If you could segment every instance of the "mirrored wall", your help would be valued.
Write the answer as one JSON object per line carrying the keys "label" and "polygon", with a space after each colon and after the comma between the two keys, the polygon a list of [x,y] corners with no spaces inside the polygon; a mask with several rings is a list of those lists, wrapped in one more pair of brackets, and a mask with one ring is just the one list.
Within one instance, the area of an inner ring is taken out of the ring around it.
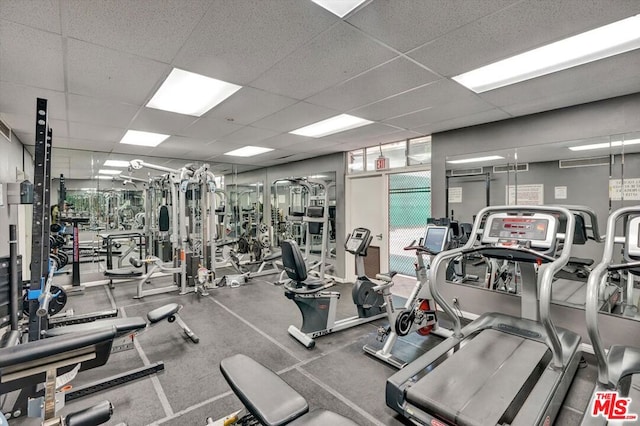
{"label": "mirrored wall", "polygon": [[[604,235],[608,214],[619,207],[640,204],[640,132],[579,140],[570,140],[506,150],[473,153],[446,158],[447,210],[449,216],[461,222],[472,223],[477,212],[487,205],[548,205],[585,206],[594,213],[600,235]],[[556,277],[553,295],[554,303],[581,309],[585,306],[586,281],[592,261],[596,263],[601,259],[603,246],[595,234],[584,243],[575,245],[572,255],[582,262],[568,268]],[[606,292],[602,296],[601,311],[637,319],[640,290],[633,290],[634,285],[627,277],[613,276]],[[467,274],[477,276],[479,280],[465,280],[463,284],[485,287],[486,260],[479,257],[466,259]],[[515,295],[519,294],[517,265],[504,264],[505,281],[492,290],[508,292]],[[589,214],[583,213],[587,225],[591,227]]]}

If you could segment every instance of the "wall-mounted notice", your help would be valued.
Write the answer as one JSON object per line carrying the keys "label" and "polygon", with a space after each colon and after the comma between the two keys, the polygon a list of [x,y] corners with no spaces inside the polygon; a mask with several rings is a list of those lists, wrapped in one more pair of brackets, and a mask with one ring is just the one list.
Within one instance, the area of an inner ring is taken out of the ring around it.
{"label": "wall-mounted notice", "polygon": [[517,201],[516,198],[515,185],[507,185],[506,190],[507,197],[505,202],[509,205],[544,205],[544,184],[528,184],[526,185],[518,185],[517,190]]}
{"label": "wall-mounted notice", "polygon": [[624,190],[622,187],[622,179],[613,179],[609,180],[609,196],[611,200],[618,201],[623,199],[626,200],[631,200],[635,201],[640,200],[640,178],[628,178],[624,180]]}
{"label": "wall-mounted notice", "polygon": [[448,197],[449,203],[462,203],[462,187],[450,187],[448,190]]}
{"label": "wall-mounted notice", "polygon": [[567,199],[567,186],[557,186],[555,187],[554,188],[554,198],[559,200],[560,199],[565,200],[563,199]]}

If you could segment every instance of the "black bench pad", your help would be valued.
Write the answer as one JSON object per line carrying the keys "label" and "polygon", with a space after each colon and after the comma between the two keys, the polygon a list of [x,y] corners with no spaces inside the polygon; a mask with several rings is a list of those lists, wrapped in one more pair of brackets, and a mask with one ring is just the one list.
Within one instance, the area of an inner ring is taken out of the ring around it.
{"label": "black bench pad", "polygon": [[165,305],[150,311],[147,315],[148,320],[152,323],[155,323],[162,320],[167,318],[172,315],[176,314],[182,308],[176,303],[171,303],[166,305]]}
{"label": "black bench pad", "polygon": [[243,354],[238,354],[221,360],[220,368],[221,372],[235,393],[250,413],[262,424],[266,426],[275,426],[287,424],[308,412],[309,408],[305,398],[292,388],[283,380],[273,372],[254,360]]}
{"label": "black bench pad", "polygon": [[123,270],[117,269],[115,270],[106,270],[104,273],[105,277],[114,278],[131,278],[140,277],[143,275],[143,271],[129,270]]}
{"label": "black bench pad", "polygon": [[114,328],[106,328],[97,331],[63,336],[53,339],[44,339],[26,343],[6,348],[0,349],[0,368],[34,361],[62,353],[113,340],[115,333]]}
{"label": "black bench pad", "polygon": [[269,255],[264,257],[263,260],[263,261],[267,262],[278,259],[282,257],[282,252],[280,251],[281,252],[276,252],[272,253]]}
{"label": "black bench pad", "polygon": [[70,325],[61,327],[55,327],[47,330],[43,333],[45,337],[51,337],[99,330],[105,328],[115,327],[116,332],[118,336],[132,332],[146,327],[147,324],[143,317],[133,317],[129,318],[117,318],[101,320],[86,323]]}
{"label": "black bench pad", "polygon": [[329,425],[334,426],[358,426],[358,424],[334,412],[319,409],[311,412],[297,419],[289,424],[289,426],[325,426]]}
{"label": "black bench pad", "polygon": [[590,266],[594,263],[593,259],[582,258],[574,257],[570,257],[568,264],[569,263],[576,264],[586,266]]}

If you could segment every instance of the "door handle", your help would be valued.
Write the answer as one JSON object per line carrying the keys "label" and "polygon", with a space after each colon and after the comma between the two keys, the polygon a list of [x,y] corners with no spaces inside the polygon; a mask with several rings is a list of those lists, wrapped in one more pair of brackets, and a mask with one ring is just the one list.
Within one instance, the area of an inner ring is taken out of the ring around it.
{"label": "door handle", "polygon": [[383,234],[381,233],[379,234],[377,234],[376,237],[378,240],[382,240]]}

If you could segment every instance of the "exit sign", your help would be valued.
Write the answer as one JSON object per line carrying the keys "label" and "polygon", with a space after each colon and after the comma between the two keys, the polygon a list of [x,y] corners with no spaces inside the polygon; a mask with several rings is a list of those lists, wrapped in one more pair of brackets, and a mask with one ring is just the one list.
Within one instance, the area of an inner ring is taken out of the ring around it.
{"label": "exit sign", "polygon": [[376,160],[375,165],[375,169],[377,170],[381,170],[388,169],[389,167],[389,159],[386,157],[379,156]]}

